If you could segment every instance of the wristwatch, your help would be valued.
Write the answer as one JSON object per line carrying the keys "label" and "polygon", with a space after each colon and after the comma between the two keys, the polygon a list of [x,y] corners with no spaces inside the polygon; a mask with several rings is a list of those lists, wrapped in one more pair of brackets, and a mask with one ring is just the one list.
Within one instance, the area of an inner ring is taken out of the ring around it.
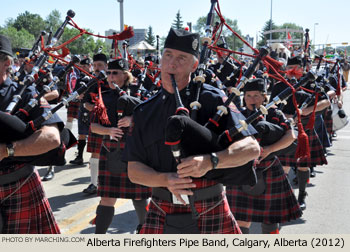
{"label": "wristwatch", "polygon": [[8,152],[8,157],[13,157],[15,152],[14,147],[12,143],[8,143],[7,145],[6,143],[7,154]]}
{"label": "wristwatch", "polygon": [[216,169],[219,162],[219,159],[216,153],[210,153],[210,158],[212,165],[213,165],[212,170]]}

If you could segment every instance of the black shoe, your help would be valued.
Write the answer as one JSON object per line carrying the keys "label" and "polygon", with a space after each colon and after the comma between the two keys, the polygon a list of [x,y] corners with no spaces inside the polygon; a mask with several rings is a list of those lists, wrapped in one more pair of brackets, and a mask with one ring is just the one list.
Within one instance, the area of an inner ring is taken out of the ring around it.
{"label": "black shoe", "polygon": [[314,178],[315,176],[316,178],[316,174],[314,170],[314,167],[310,167],[310,177]]}
{"label": "black shoe", "polygon": [[139,224],[136,228],[136,234],[139,234],[142,228],[142,224]]}
{"label": "black shoe", "polygon": [[303,212],[306,208],[305,197],[306,199],[307,193],[306,191],[299,191],[298,200],[298,202],[300,206],[301,210],[303,210]]}
{"label": "black shoe", "polygon": [[82,165],[83,163],[83,158],[77,157],[75,159],[70,161],[70,164],[78,165]]}
{"label": "black shoe", "polygon": [[49,169],[42,179],[42,181],[49,181],[53,179],[55,175],[54,171],[51,169]]}
{"label": "black shoe", "polygon": [[91,184],[90,184],[87,188],[83,190],[83,193],[92,194],[96,194],[97,192],[97,187],[95,185]]}

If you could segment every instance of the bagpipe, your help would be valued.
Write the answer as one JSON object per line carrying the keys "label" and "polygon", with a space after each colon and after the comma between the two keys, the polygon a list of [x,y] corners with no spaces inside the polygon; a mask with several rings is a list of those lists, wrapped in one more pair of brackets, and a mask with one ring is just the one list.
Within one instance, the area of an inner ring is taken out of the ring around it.
{"label": "bagpipe", "polygon": [[25,76],[25,72],[24,72],[26,64],[27,64],[32,61],[34,61],[38,54],[39,54],[40,50],[39,44],[40,44],[42,37],[43,37],[47,34],[46,33],[45,31],[41,31],[41,33],[33,45],[27,56],[17,72],[16,72],[14,76],[14,80],[18,82],[21,82]]}
{"label": "bagpipe", "polygon": [[190,104],[191,110],[191,119],[196,120],[198,110],[201,108],[201,104],[199,103],[199,99],[200,91],[202,86],[205,81],[205,72],[206,72],[209,55],[208,45],[211,43],[212,23],[213,25],[215,5],[217,2],[217,0],[211,0],[211,5],[210,10],[207,16],[205,32],[205,37],[201,39],[203,40],[202,47],[200,57],[199,64],[197,68],[197,73],[194,79],[195,85],[196,85],[195,96],[195,101],[194,101]]}
{"label": "bagpipe", "polygon": [[[28,122],[28,112],[39,105],[39,101],[45,93],[73,66],[86,73],[86,72],[74,65],[78,60],[75,56],[69,64],[62,59],[62,55],[55,55],[50,52],[64,49],[66,45],[77,39],[84,34],[102,37],[99,35],[95,35],[79,27],[72,19],[75,15],[74,11],[69,10],[65,19],[52,38],[47,39],[46,48],[44,45],[43,35],[36,41],[31,51],[33,52],[30,56],[35,57],[36,62],[31,73],[25,76],[23,80],[23,86],[17,92],[4,112],[0,111],[0,123],[1,135],[0,142],[3,143],[25,139],[42,126],[43,122],[49,119],[61,108],[68,105],[68,103],[76,99],[92,86],[106,79],[106,74],[102,71],[97,78],[88,74],[94,79],[83,81],[81,87],[75,90],[67,97],[62,99],[61,102],[37,118]],[[28,163],[34,165],[65,165],[64,155],[67,148],[69,148],[77,142],[73,134],[68,129],[64,129],[60,132],[61,142],[59,147],[41,155],[21,157],[11,157],[6,159],[6,162],[15,162]],[[35,99],[31,99],[29,103],[22,108],[17,108],[20,101],[26,89],[31,86],[35,87],[36,83],[36,76],[49,57],[59,59],[69,65],[59,72]],[[78,35],[58,46],[54,47],[62,35],[67,24],[72,25],[81,32]],[[134,35],[132,27],[130,27],[119,34],[111,35],[106,38],[115,39],[124,39],[132,37]],[[38,49],[41,41],[41,51]],[[17,111],[15,115],[12,114]]]}
{"label": "bagpipe", "polygon": [[[37,129],[41,127],[41,124],[52,116],[45,116],[44,120],[40,120],[38,118],[27,123],[24,123],[28,117],[29,113],[32,109],[40,104],[40,100],[53,83],[51,83],[36,97],[31,99],[28,104],[26,104],[24,108],[17,108],[26,89],[32,85],[36,86],[35,81],[36,83],[35,75],[39,73],[41,67],[44,65],[48,58],[49,54],[46,51],[38,57],[31,73],[25,76],[23,80],[23,85],[14,96],[4,112],[0,112],[1,137],[0,142],[7,143],[27,138],[29,136],[34,133]],[[68,129],[63,129],[60,133],[61,143],[59,147],[41,155],[20,157],[9,157],[6,162],[22,162],[34,165],[42,166],[51,165],[64,165],[65,163],[64,155],[67,148],[69,148],[77,142],[73,134]],[[47,42],[51,48],[55,44],[61,36],[68,21],[72,17],[76,14],[71,10],[69,10],[66,19],[58,29],[53,38],[50,37]],[[29,55],[31,57],[37,55],[40,41],[43,43],[43,37],[44,33],[42,33],[39,39],[35,43]],[[12,114],[17,110],[16,115]],[[55,78],[53,82],[58,80]]]}
{"label": "bagpipe", "polygon": [[[0,111],[0,124],[1,136],[0,143],[6,143],[19,140],[24,139],[33,134],[38,129],[39,129],[44,122],[49,119],[60,109],[76,98],[98,82],[106,79],[106,74],[102,70],[98,77],[89,81],[86,85],[84,82],[80,88],[75,91],[67,98],[63,98],[61,102],[54,107],[47,111],[37,118],[26,123],[15,115],[13,115]],[[69,148],[76,143],[76,139],[69,129],[64,128],[60,133],[61,141],[61,145],[58,147],[44,154],[33,156],[22,156],[24,157],[17,156],[7,158],[11,162],[15,162],[26,163],[37,166],[58,165],[65,165],[65,160],[64,155],[67,148]]]}
{"label": "bagpipe", "polygon": [[[261,48],[258,52],[253,63],[248,68],[240,79],[237,86],[231,88],[231,93],[223,105],[218,107],[217,113],[203,126],[195,121],[197,113],[201,107],[199,100],[201,85],[204,81],[204,77],[202,75],[205,71],[205,67],[203,62],[206,62],[208,53],[206,51],[209,40],[206,38],[202,48],[200,63],[197,71],[197,75],[194,79],[196,87],[195,97],[195,101],[190,104],[191,110],[191,119],[187,109],[183,106],[176,83],[174,76],[171,76],[177,108],[175,114],[168,119],[166,130],[166,144],[170,146],[174,157],[179,162],[184,157],[201,154],[206,154],[222,150],[228,147],[233,141],[231,137],[225,133],[216,134],[219,125],[219,121],[221,117],[229,112],[231,103],[235,97],[240,96],[240,89],[244,87],[248,80],[252,75],[261,59],[267,56],[268,52],[266,48]],[[254,159],[243,166],[232,168],[212,170],[208,172],[203,177],[211,180],[215,180],[226,185],[254,185],[256,182],[256,175],[253,166]],[[206,31],[210,31],[210,21],[212,17],[212,9],[216,1],[212,1],[211,11],[208,14]]]}
{"label": "bagpipe", "polygon": [[[24,83],[19,92],[15,95],[14,95],[12,100],[5,110],[8,113],[13,114],[14,110],[16,109],[17,105],[21,99],[23,94],[27,87],[28,87],[33,84],[35,85],[35,75],[37,75],[38,74],[40,69],[44,64],[47,60],[49,56],[49,52],[45,51],[44,52],[36,61],[31,73],[25,76],[24,80]],[[75,16],[75,15],[74,11],[70,10],[67,13],[67,15],[65,20],[58,29],[53,37],[49,43],[49,48],[52,48],[58,41],[62,35],[65,27],[70,19],[71,18]]]}
{"label": "bagpipe", "polygon": [[[137,85],[135,85],[133,94],[139,98],[141,100],[146,100],[152,97],[156,91],[160,89],[161,83],[161,77],[160,75],[161,73],[159,69],[153,67],[153,62],[148,60],[144,62],[145,66],[144,68],[143,68],[136,63],[132,65],[134,65],[134,70],[139,70],[140,68],[141,72],[137,75]],[[149,73],[148,72],[149,69],[154,70],[152,69],[156,70],[153,75]]]}
{"label": "bagpipe", "polygon": [[128,116],[132,115],[134,108],[139,104],[143,102],[139,99],[139,98],[128,95],[126,91],[120,88],[116,83],[112,83],[115,88],[115,91],[119,96],[117,100],[117,118],[119,119],[124,116]]}
{"label": "bagpipe", "polygon": [[305,37],[304,51],[303,64],[303,69],[305,73],[306,70],[307,62],[308,62],[310,54],[311,49],[310,47],[309,30],[307,27],[305,30],[304,38]]}
{"label": "bagpipe", "polygon": [[[178,163],[181,162],[181,158],[194,155],[203,154],[220,151],[228,147],[229,146],[221,146],[218,141],[218,134],[193,120],[189,115],[189,111],[183,106],[174,76],[171,76],[177,108],[176,110],[176,114],[168,118],[165,135],[165,144],[170,145],[174,157]],[[253,160],[245,165],[239,167],[223,169],[216,169],[208,172],[202,177],[204,178],[217,181],[226,185],[254,185],[256,182],[255,170],[253,168]]]}
{"label": "bagpipe", "polygon": [[[226,131],[221,135],[219,137],[218,141],[222,144],[226,144],[230,142],[229,140],[233,138],[237,134],[248,127],[248,125],[252,123],[262,115],[267,115],[269,109],[276,105],[280,104],[288,99],[292,94],[292,87],[287,88],[274,97],[272,101],[265,106],[261,105],[258,110],[253,113],[243,121],[241,121],[239,126]],[[263,147],[270,145],[278,141],[284,136],[285,132],[280,126],[263,120],[255,124],[254,127],[259,133],[255,137],[261,139],[260,145]],[[281,154],[287,154],[296,152],[297,146],[297,140],[287,147],[272,153],[264,159],[267,160],[271,159]],[[292,86],[296,90],[304,85],[310,81],[314,81],[316,77],[315,73],[313,71],[309,71],[301,80]]]}
{"label": "bagpipe", "polygon": [[18,117],[23,120],[25,119],[26,115],[28,115],[31,110],[32,109],[39,104],[40,100],[40,98],[44,96],[46,93],[50,92],[52,87],[58,83],[61,79],[73,66],[74,65],[80,62],[80,58],[77,56],[73,56],[71,61],[67,65],[65,68],[61,69],[59,73],[53,77],[51,81],[48,85],[44,85],[42,91],[35,97],[33,97],[25,107],[18,110],[15,114]]}

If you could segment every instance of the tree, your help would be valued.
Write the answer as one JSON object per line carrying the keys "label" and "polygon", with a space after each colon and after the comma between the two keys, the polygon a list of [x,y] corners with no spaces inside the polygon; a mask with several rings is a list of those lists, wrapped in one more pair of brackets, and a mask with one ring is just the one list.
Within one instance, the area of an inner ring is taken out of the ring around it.
{"label": "tree", "polygon": [[[222,32],[221,34],[225,39],[226,42],[229,49],[237,51],[237,49],[243,46],[243,42],[234,35],[230,30],[225,27]],[[198,19],[195,26],[194,27],[194,31],[199,33],[203,37],[205,33],[206,23],[207,16],[203,16],[199,18]],[[235,32],[241,36],[242,36],[242,33],[238,27],[238,23],[237,20],[232,20],[228,18],[224,17],[224,18],[226,22]],[[216,14],[213,21],[213,24],[220,23],[220,19]]]}
{"label": "tree", "polygon": [[[280,26],[275,24],[272,20],[268,20],[265,24],[260,35],[261,40],[258,42],[258,46],[262,46],[267,44],[267,40],[271,39],[270,38],[270,34],[264,35],[263,33],[266,31],[278,29],[286,29],[286,28],[290,29],[303,30],[303,27],[298,25],[294,23],[285,23],[281,25]],[[273,33],[272,35],[272,39],[287,39],[287,36],[285,32],[280,32],[278,33]],[[291,32],[290,34],[293,40],[294,39],[302,39],[303,35],[303,33],[299,33]],[[271,26],[272,28],[269,27]]]}
{"label": "tree", "polygon": [[[67,47],[70,51],[71,54],[86,55],[92,56],[97,53],[97,52],[101,46],[102,49],[102,53],[109,55],[109,50],[106,45],[104,41],[100,39],[95,40],[93,36],[85,34],[79,38],[67,45]],[[60,43],[63,43],[79,34],[78,30],[74,28],[70,28],[66,27],[61,39],[60,38]],[[89,32],[93,32],[91,30],[87,29],[85,29]]]}
{"label": "tree", "polygon": [[[287,28],[290,29],[303,30],[303,27],[298,25],[294,23],[285,23],[280,26],[278,26],[279,29],[283,29]],[[294,39],[302,39],[303,35],[303,33],[299,33],[291,32],[291,37]],[[281,33],[280,38],[281,39],[287,39],[286,34],[287,33]]]}
{"label": "tree", "polygon": [[4,28],[0,29],[0,34],[1,34],[9,38],[11,42],[12,46],[12,48],[32,48],[33,45],[35,40],[34,36],[24,29],[20,29],[19,32],[16,28],[12,27],[6,27],[8,28]]}
{"label": "tree", "polygon": [[45,29],[48,31],[52,31],[54,34],[60,26],[63,22],[63,21],[61,18],[61,14],[58,10],[54,9],[56,10],[51,11],[51,13],[47,16],[45,20],[46,24]]}
{"label": "tree", "polygon": [[172,28],[179,29],[183,29],[183,23],[182,18],[180,12],[180,10],[177,11],[179,12],[177,12],[175,20],[173,21]]}
{"label": "tree", "polygon": [[145,38],[145,41],[151,45],[154,46],[155,42],[155,37],[153,33],[153,30],[151,26],[149,26],[148,29],[148,31]]}
{"label": "tree", "polygon": [[[278,26],[274,24],[273,20],[269,19],[271,20],[266,21],[265,25],[264,26],[260,35],[260,39],[262,39],[257,43],[259,47],[267,44],[267,40],[269,40],[270,38],[270,34],[268,34],[264,35],[264,32],[277,29],[279,28]],[[280,33],[272,33],[271,39],[278,39],[280,38]]]}
{"label": "tree", "polygon": [[19,30],[23,29],[27,30],[30,33],[34,35],[34,37],[38,37],[40,35],[41,31],[45,29],[46,27],[45,21],[37,14],[32,14],[27,11],[23,13],[18,15],[16,19],[15,19],[13,23],[13,27],[17,29],[17,31],[21,31]]}

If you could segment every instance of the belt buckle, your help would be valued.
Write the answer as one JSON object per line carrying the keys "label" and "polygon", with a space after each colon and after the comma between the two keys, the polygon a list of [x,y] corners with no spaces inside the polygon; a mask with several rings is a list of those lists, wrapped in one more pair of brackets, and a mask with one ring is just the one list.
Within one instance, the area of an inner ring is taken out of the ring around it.
{"label": "belt buckle", "polygon": [[[173,193],[172,196],[172,203],[175,204],[182,204],[180,205],[184,204],[179,200],[178,199]],[[185,201],[186,205],[191,204],[189,203],[189,199],[188,195],[180,195],[184,201]]]}

